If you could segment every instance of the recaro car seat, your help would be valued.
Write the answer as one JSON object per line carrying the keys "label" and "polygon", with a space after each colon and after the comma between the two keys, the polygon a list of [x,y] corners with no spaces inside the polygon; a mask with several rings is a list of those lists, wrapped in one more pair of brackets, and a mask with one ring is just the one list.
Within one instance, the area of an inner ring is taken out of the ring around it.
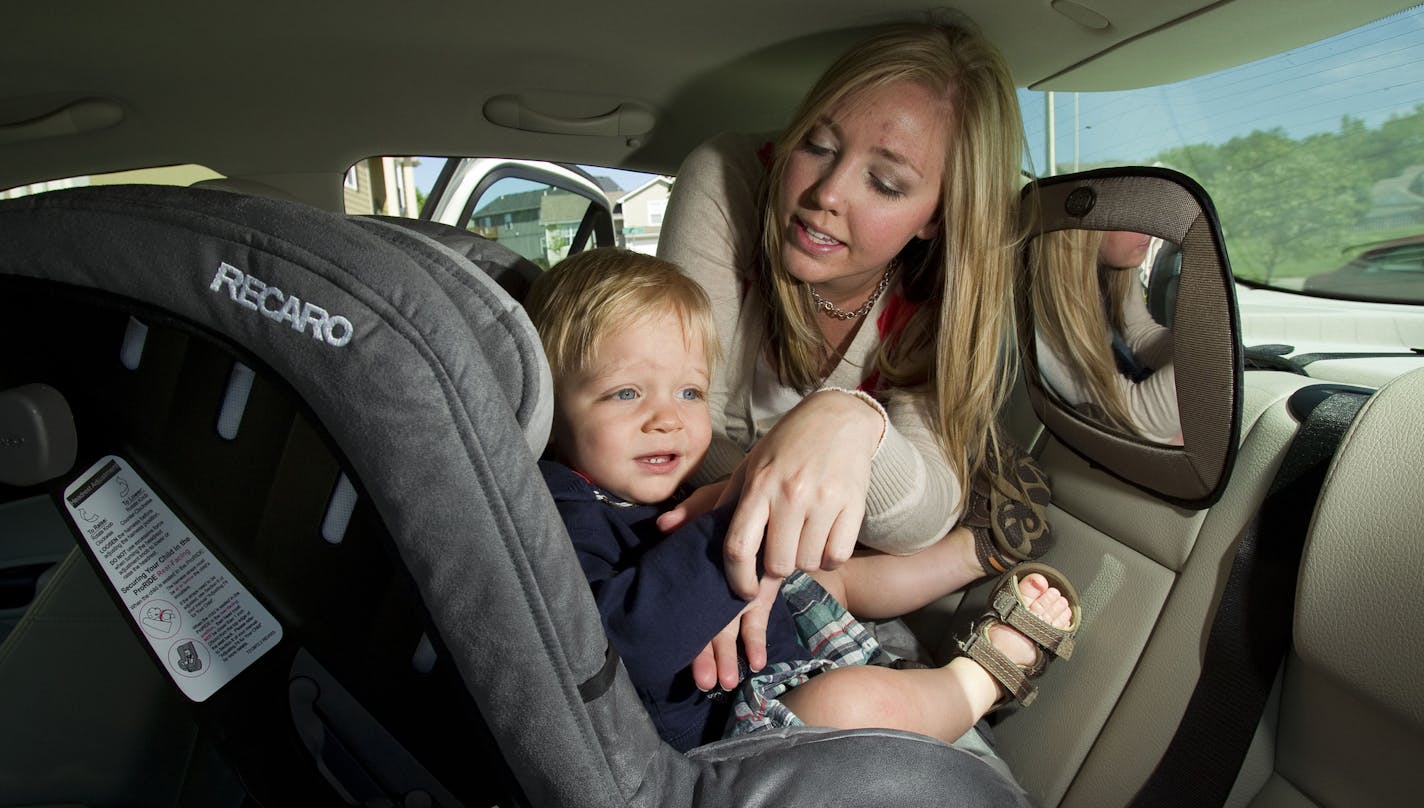
{"label": "recaro car seat", "polygon": [[[86,558],[100,571],[135,640],[180,691],[257,803],[625,805],[824,805],[828,800],[923,805],[1020,804],[1023,793],[990,761],[924,737],[899,732],[802,729],[717,742],[681,756],[659,741],[606,638],[565,533],[533,462],[529,430],[548,406],[537,342],[509,298],[451,250],[381,221],[336,216],[292,203],[197,190],[132,187],[70,190],[0,204],[0,327],[10,339],[43,343],[0,370],[0,386],[46,383],[65,395],[79,438],[79,463],[49,489],[76,526]],[[167,526],[164,537],[129,528],[146,520]],[[171,612],[148,608],[171,593]],[[180,627],[175,615],[205,622]]]}

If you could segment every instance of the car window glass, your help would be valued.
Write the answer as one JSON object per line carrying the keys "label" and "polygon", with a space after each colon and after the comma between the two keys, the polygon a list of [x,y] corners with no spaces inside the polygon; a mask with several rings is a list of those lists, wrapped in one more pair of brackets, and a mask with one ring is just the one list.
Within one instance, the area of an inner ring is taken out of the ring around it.
{"label": "car window glass", "polygon": [[1424,81],[1417,66],[1424,62],[1424,7],[1417,7],[1337,36],[1259,61],[1182,82],[1134,91],[1087,93],[1021,91],[1032,173],[1050,175],[1111,165],[1155,165],[1176,169],[1196,179],[1210,193],[1219,212],[1236,278],[1292,292],[1369,300],[1424,303],[1424,272],[1419,256],[1424,249]]}
{"label": "car window glass", "polygon": [[464,225],[465,229],[499,242],[544,268],[548,267],[567,256],[574,234],[592,202],[581,194],[524,179],[508,178],[496,181],[480,196]]}
{"label": "car window glass", "polygon": [[200,165],[192,164],[177,165],[131,170],[93,175],[83,175],[24,185],[0,191],[0,199],[16,198],[49,191],[88,186],[124,184],[150,184],[176,186],[188,186],[203,180],[223,178],[222,174]]}

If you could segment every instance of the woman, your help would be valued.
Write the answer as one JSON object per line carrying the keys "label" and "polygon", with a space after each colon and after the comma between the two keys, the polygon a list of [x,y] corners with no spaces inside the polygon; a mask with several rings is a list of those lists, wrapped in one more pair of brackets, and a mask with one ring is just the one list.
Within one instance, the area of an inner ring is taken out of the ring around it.
{"label": "woman", "polygon": [[1064,400],[1087,415],[1117,429],[1161,443],[1181,444],[1170,331],[1156,322],[1146,308],[1143,286],[1137,275],[1150,249],[1151,236],[1125,231],[1064,230],[1042,235],[1033,249],[1036,269],[1032,295],[1038,364],[1045,380]]}
{"label": "woman", "polygon": [[[839,566],[860,543],[885,552],[908,555],[944,540],[958,549],[954,568],[935,572],[963,585],[1042,548],[1006,545],[956,525],[964,510],[968,480],[996,462],[997,414],[1012,376],[1012,273],[1020,242],[1015,223],[1023,139],[1015,89],[999,52],[977,34],[956,26],[904,25],[871,38],[838,59],[810,91],[789,126],[772,144],[745,136],[720,136],[694,151],[682,164],[658,250],[703,285],[714,305],[726,369],[711,388],[714,440],[698,479],[707,484],[661,524],[668,530],[720,499],[741,498],[724,547],[729,583],[746,597],[757,592],[756,561],[760,552],[768,577]],[[757,669],[756,642],[748,641],[749,662]],[[756,627],[743,627],[744,640],[755,640]]]}

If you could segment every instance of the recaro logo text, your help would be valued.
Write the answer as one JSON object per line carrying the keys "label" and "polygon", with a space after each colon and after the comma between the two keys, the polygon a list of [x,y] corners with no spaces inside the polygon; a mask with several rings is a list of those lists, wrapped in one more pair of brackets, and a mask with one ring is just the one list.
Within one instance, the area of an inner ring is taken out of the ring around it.
{"label": "recaro logo text", "polygon": [[277,322],[286,322],[299,333],[304,333],[310,325],[312,337],[335,347],[344,347],[354,337],[354,328],[350,320],[340,315],[333,315],[323,308],[310,302],[304,302],[294,295],[286,295],[282,290],[236,268],[225,262],[221,262],[210,285],[210,290],[216,293],[226,287],[229,297],[238,304]]}

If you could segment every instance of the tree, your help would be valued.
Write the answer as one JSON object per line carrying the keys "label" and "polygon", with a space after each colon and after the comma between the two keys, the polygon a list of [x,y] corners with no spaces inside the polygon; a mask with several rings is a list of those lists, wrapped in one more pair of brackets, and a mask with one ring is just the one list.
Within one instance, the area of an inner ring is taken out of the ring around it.
{"label": "tree", "polygon": [[1344,136],[1363,124],[1347,119],[1342,125],[1342,133],[1322,133],[1296,142],[1281,129],[1259,130],[1217,146],[1195,145],[1165,152],[1158,159],[1192,173],[1215,200],[1240,275],[1270,283],[1279,269],[1337,247],[1347,230],[1354,227],[1369,207],[1369,191],[1374,179],[1362,171],[1347,146],[1356,140]]}

